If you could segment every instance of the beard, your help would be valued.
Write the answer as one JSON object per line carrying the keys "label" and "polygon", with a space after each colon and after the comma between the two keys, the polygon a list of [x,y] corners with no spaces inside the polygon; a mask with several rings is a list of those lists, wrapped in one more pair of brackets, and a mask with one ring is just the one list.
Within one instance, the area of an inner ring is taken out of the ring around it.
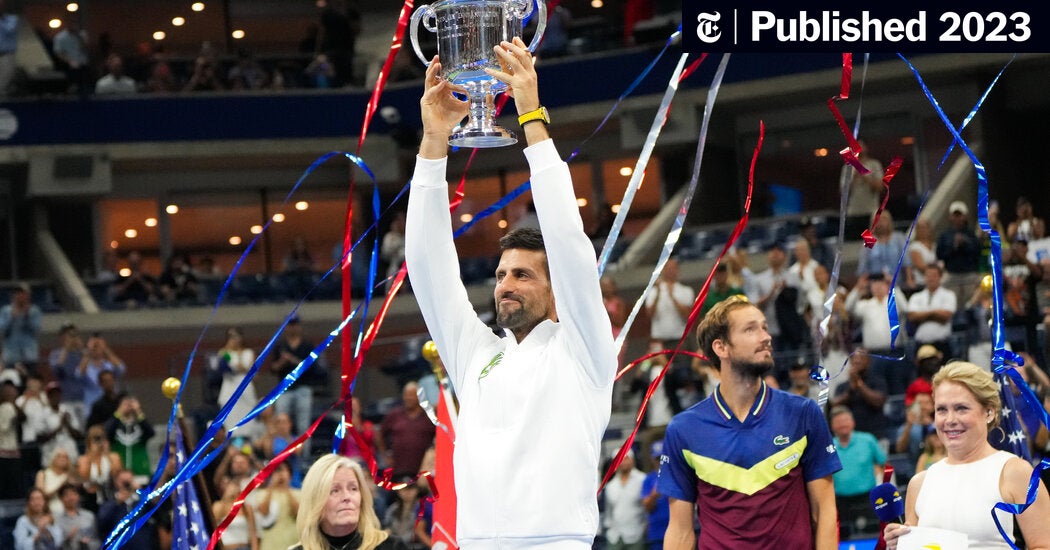
{"label": "beard", "polygon": [[511,307],[507,309],[501,308],[497,303],[496,323],[499,328],[512,330],[522,326],[528,321],[528,314],[524,306],[521,302],[517,302],[518,308]]}
{"label": "beard", "polygon": [[751,361],[735,362],[731,363],[731,367],[735,372],[748,377],[761,378],[773,371],[774,362],[771,356],[769,360],[763,361]]}

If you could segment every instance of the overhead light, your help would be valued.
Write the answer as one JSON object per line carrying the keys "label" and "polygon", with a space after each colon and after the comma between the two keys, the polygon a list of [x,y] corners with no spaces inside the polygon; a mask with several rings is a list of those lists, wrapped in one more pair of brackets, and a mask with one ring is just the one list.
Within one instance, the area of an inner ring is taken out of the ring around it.
{"label": "overhead light", "polygon": [[508,227],[508,221],[504,219],[500,219],[497,224],[499,228],[504,229]]}
{"label": "overhead light", "polygon": [[817,157],[826,157],[828,154],[828,149],[826,148],[816,148],[818,149],[814,150],[814,155]]}
{"label": "overhead light", "polygon": [[114,240],[110,242],[110,248],[114,249],[118,248],[119,244],[119,242],[115,240]]}
{"label": "overhead light", "polygon": [[231,34],[232,38],[239,40],[239,39],[243,39],[245,36],[245,31],[240,29],[235,29],[237,30],[233,30]]}
{"label": "overhead light", "polygon": [[126,267],[125,268],[121,268],[118,273],[122,277],[130,277],[131,273],[131,269]]}
{"label": "overhead light", "polygon": [[202,2],[196,2],[191,5],[191,9],[195,12],[200,12],[204,10],[206,5]]}
{"label": "overhead light", "polygon": [[150,227],[156,227],[158,224],[158,220],[155,218],[151,217],[146,219],[145,218],[144,224],[145,226]]}
{"label": "overhead light", "polygon": [[915,142],[915,137],[913,136],[905,136],[900,139],[900,143],[903,145],[913,145]]}
{"label": "overhead light", "polygon": [[242,241],[241,237],[239,236],[234,235],[229,238],[229,244],[235,246],[239,245],[243,242]]}
{"label": "overhead light", "polygon": [[285,221],[285,215],[282,213],[275,213],[272,218],[275,223],[280,223],[284,221]]}
{"label": "overhead light", "polygon": [[183,17],[179,16],[178,17],[174,17],[171,22],[173,26],[181,26],[185,24],[185,20]]}
{"label": "overhead light", "polygon": [[79,5],[75,2],[71,2],[66,5],[66,10],[69,12],[77,12],[79,9]]}
{"label": "overhead light", "polygon": [[621,205],[619,204],[613,204],[615,205],[611,205],[610,210],[614,213],[618,213],[620,210]]}
{"label": "overhead light", "polygon": [[598,9],[599,8],[603,7],[604,4],[602,0],[591,0],[591,7]]}
{"label": "overhead light", "polygon": [[165,210],[167,214],[171,215],[175,214],[179,212],[179,207],[175,204],[170,204],[166,206]]}
{"label": "overhead light", "polygon": [[138,234],[136,229],[130,228],[126,230],[125,229],[124,235],[128,238],[136,238]]}
{"label": "overhead light", "polygon": [[155,31],[152,35],[153,39],[158,41],[163,40],[166,38],[166,33],[163,31],[157,30],[159,31]]}
{"label": "overhead light", "polygon": [[628,166],[625,166],[620,168],[619,172],[621,176],[627,177],[632,175],[633,173],[633,168],[632,168]]}
{"label": "overhead light", "polygon": [[587,206],[588,202],[587,198],[582,197],[578,197],[576,201],[579,207],[583,207]]}
{"label": "overhead light", "polygon": [[473,220],[473,216],[471,214],[467,213],[466,214],[462,214],[460,217],[460,221],[463,223],[468,223],[472,221]]}
{"label": "overhead light", "polygon": [[60,28],[62,24],[62,20],[55,18],[57,19],[52,19],[48,22],[48,26],[52,29],[56,29]]}
{"label": "overhead light", "polygon": [[264,228],[260,225],[254,225],[250,227],[250,232],[253,234],[257,235],[261,233],[263,229]]}
{"label": "overhead light", "polygon": [[309,203],[306,201],[298,201],[295,205],[296,210],[303,211],[307,210],[309,207]]}

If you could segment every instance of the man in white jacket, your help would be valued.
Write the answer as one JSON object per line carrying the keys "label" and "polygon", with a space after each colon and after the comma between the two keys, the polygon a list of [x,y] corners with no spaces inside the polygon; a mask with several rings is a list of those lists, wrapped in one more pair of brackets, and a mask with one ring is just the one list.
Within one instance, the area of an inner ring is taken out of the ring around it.
{"label": "man in white jacket", "polygon": [[599,524],[596,498],[601,439],[610,417],[612,385],[617,364],[608,317],[601,298],[594,250],[583,229],[567,164],[560,159],[546,128],[550,120],[540,104],[533,59],[519,38],[512,43],[504,42],[495,50],[506,70],[488,73],[507,84],[515,102],[528,146],[524,151],[531,170],[532,192],[543,235],[533,229],[516,230],[501,239],[502,255],[496,273],[495,299],[498,325],[506,331],[504,337],[496,336],[476,315],[460,279],[452,232],[446,177],[447,137],[468,112],[468,105],[451,94],[463,90],[440,78],[437,57],[428,69],[421,107],[424,134],[412,182],[406,232],[406,257],[415,296],[455,388],[460,404],[454,460],[458,501],[457,536],[461,548],[589,549]]}

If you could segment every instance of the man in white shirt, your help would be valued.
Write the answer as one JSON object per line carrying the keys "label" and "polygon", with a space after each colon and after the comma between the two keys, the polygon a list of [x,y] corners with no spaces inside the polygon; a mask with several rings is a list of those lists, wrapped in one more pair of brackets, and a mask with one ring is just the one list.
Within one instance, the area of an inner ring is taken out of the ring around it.
{"label": "man in white shirt", "polygon": [[604,500],[603,523],[606,541],[610,550],[642,550],[646,547],[645,540],[647,521],[646,512],[642,504],[642,488],[646,475],[635,467],[634,450],[628,452],[617,470],[617,474],[609,481],[604,490]]}
{"label": "man in white shirt", "polygon": [[919,345],[926,344],[934,345],[947,357],[954,357],[950,344],[952,329],[952,318],[957,310],[957,298],[954,292],[941,286],[943,271],[938,264],[930,264],[925,268],[926,288],[912,295],[908,303],[908,321],[916,326],[914,338]]}
{"label": "man in white shirt", "polygon": [[[875,273],[871,275],[861,275],[857,283],[847,296],[846,307],[852,318],[859,321],[862,334],[862,344],[871,355],[871,368],[873,376],[885,379],[889,394],[904,393],[907,384],[891,383],[898,378],[907,378],[896,374],[899,369],[912,369],[907,360],[896,361],[885,357],[899,357],[902,352],[899,347],[895,348],[891,347],[891,338],[888,307],[890,287],[889,282],[883,274]],[[907,298],[897,289],[893,289],[899,322],[904,322],[907,306]],[[895,345],[900,346],[903,341],[903,330],[900,330]],[[861,295],[862,289],[870,289],[870,296],[862,299]]]}
{"label": "man in white shirt", "polygon": [[593,246],[584,231],[567,164],[560,159],[547,130],[548,116],[540,104],[533,59],[519,37],[504,43],[494,49],[507,72],[487,70],[490,75],[508,84],[527,143],[525,154],[531,171],[532,193],[541,229],[518,229],[501,238],[502,254],[496,272],[495,298],[497,323],[506,333],[500,339],[477,316],[460,278],[449,213],[448,188],[445,178],[449,134],[468,113],[468,104],[452,95],[463,90],[440,77],[441,64],[436,57],[429,67],[420,104],[424,132],[413,177],[406,222],[406,258],[417,303],[454,385],[460,405],[454,454],[455,484],[457,492],[457,541],[464,550],[500,548],[590,549],[599,526],[597,500],[601,439],[610,418],[612,389],[617,363],[610,322],[602,300]]}

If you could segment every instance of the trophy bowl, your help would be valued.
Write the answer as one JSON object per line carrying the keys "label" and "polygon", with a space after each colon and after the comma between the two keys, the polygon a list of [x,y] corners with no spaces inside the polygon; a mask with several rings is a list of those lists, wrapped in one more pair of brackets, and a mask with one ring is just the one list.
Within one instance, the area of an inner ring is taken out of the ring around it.
{"label": "trophy bowl", "polygon": [[499,43],[522,35],[525,20],[535,11],[538,18],[535,35],[527,48],[532,52],[538,44],[546,27],[546,8],[544,0],[440,0],[433,4],[420,6],[411,18],[411,40],[415,53],[426,66],[429,62],[420,49],[418,31],[420,21],[428,31],[437,33],[437,49],[441,64],[441,77],[466,89],[470,108],[467,122],[455,129],[448,142],[455,146],[478,148],[507,146],[518,142],[514,134],[496,124],[494,96],[506,90],[506,85],[485,73],[486,68],[500,70],[500,62],[493,50]]}

